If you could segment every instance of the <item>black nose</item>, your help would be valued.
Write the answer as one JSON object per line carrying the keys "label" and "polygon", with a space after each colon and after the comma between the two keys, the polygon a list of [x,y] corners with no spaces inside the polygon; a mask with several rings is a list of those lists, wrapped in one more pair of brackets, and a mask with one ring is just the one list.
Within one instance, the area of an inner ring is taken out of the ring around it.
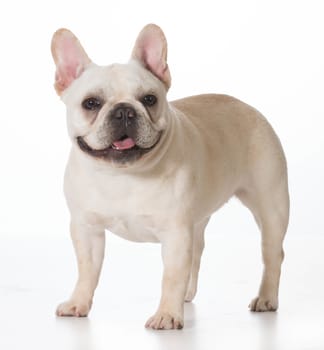
{"label": "black nose", "polygon": [[126,122],[131,119],[136,117],[136,115],[137,115],[135,110],[132,106],[126,105],[120,105],[114,109],[114,111],[112,114],[112,118],[119,120],[122,120]]}

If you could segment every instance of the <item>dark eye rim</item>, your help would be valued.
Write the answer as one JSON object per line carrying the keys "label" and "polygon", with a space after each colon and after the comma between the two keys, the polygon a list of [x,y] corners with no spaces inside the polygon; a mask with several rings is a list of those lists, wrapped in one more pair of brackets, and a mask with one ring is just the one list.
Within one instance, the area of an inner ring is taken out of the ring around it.
{"label": "dark eye rim", "polygon": [[102,107],[102,103],[101,99],[94,97],[90,97],[83,100],[82,105],[83,109],[91,111],[94,111],[99,109]]}
{"label": "dark eye rim", "polygon": [[157,97],[153,94],[146,94],[148,95],[144,95],[141,100],[142,104],[148,107],[150,107],[154,106],[157,102]]}

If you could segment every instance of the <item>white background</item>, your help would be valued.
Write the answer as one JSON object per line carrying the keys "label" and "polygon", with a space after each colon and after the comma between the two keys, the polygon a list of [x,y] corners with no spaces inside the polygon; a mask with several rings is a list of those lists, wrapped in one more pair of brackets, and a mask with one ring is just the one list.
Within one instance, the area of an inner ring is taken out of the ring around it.
{"label": "white background", "polygon": [[[324,246],[323,202],[324,156],[324,105],[323,101],[324,61],[324,12],[321,0],[241,1],[184,1],[106,0],[76,1],[58,0],[49,2],[30,0],[26,1],[11,1],[1,5],[0,18],[0,60],[1,118],[0,153],[1,160],[0,185],[0,291],[8,296],[7,310],[11,310],[10,302],[15,302],[17,288],[38,285],[39,280],[33,269],[20,270],[31,259],[44,268],[40,272],[47,288],[51,290],[59,275],[64,274],[65,262],[57,265],[58,256],[51,248],[66,252],[65,260],[74,267],[73,255],[68,236],[69,219],[62,192],[62,179],[69,148],[65,124],[65,109],[53,90],[54,66],[50,52],[50,42],[53,32],[61,27],[68,27],[77,35],[91,58],[98,64],[127,61],[137,34],[146,23],[154,22],[163,28],[169,42],[169,64],[173,81],[169,96],[170,100],[188,95],[209,92],[230,94],[256,107],[267,117],[281,139],[288,160],[291,200],[291,220],[285,249],[299,247],[292,256],[304,267],[314,274],[314,284],[308,290],[320,290],[317,277],[323,279],[323,256],[319,253]],[[248,212],[233,200],[215,216],[208,228],[207,234],[218,246],[217,235],[234,240],[247,236],[252,237],[257,250],[257,230]],[[143,248],[109,238],[124,257]],[[156,255],[157,249],[148,244],[140,254]],[[305,293],[298,302],[306,306],[314,296]],[[71,286],[65,286],[61,292],[68,293],[72,284],[72,276],[65,276]],[[58,267],[49,274],[46,270],[46,265]],[[324,301],[320,300],[315,307],[323,311]],[[324,343],[314,343],[312,348],[319,349]],[[49,300],[53,309],[57,300]],[[123,273],[125,279],[129,278],[126,269]],[[291,263],[291,273],[297,272]]]}

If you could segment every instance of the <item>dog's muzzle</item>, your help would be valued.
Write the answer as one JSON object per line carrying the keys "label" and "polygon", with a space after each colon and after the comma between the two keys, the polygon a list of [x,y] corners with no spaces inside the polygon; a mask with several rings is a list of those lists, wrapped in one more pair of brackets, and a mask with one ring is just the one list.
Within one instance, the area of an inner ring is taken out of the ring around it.
{"label": "dog's muzzle", "polygon": [[148,147],[141,147],[136,142],[138,134],[139,123],[138,120],[140,116],[132,105],[125,103],[119,103],[114,108],[107,116],[103,130],[113,130],[112,140],[109,146],[102,149],[93,149],[86,141],[84,137],[80,136],[76,139],[79,147],[82,151],[93,157],[109,160],[120,163],[128,163],[137,160],[146,153],[153,149],[160,140],[161,133],[154,144]]}

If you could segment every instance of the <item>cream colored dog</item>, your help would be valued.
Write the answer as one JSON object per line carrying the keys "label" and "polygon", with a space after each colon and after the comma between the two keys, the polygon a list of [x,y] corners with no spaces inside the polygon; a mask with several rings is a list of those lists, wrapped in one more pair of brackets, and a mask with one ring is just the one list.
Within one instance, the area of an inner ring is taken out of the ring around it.
{"label": "cream colored dog", "polygon": [[166,98],[171,81],[167,60],[167,42],[160,27],[150,24],[145,27],[138,36],[130,61],[126,64],[115,64],[102,67],[92,63],[75,36],[64,28],[55,33],[52,42],[52,51],[57,70],[55,88],[67,107],[68,132],[72,140],[72,148],[65,175],[65,193],[71,216],[71,233],[78,261],[79,277],[74,291],[69,300],[58,306],[57,316],[86,316],[90,310],[104,256],[105,228],[130,241],[161,242],[164,268],[161,299],[157,312],[146,322],[146,327],[156,329],[178,329],[183,327],[184,302],[192,300],[196,293],[200,261],[204,245],[204,230],[211,215],[231,197],[236,196],[251,210],[262,233],[262,248],[264,271],[258,296],[249,304],[252,311],[272,311],[278,308],[278,290],[283,251],[282,245],[288,223],[289,207],[286,162],[280,142],[270,125],[258,111],[233,97],[212,94],[191,97],[169,103]]}

